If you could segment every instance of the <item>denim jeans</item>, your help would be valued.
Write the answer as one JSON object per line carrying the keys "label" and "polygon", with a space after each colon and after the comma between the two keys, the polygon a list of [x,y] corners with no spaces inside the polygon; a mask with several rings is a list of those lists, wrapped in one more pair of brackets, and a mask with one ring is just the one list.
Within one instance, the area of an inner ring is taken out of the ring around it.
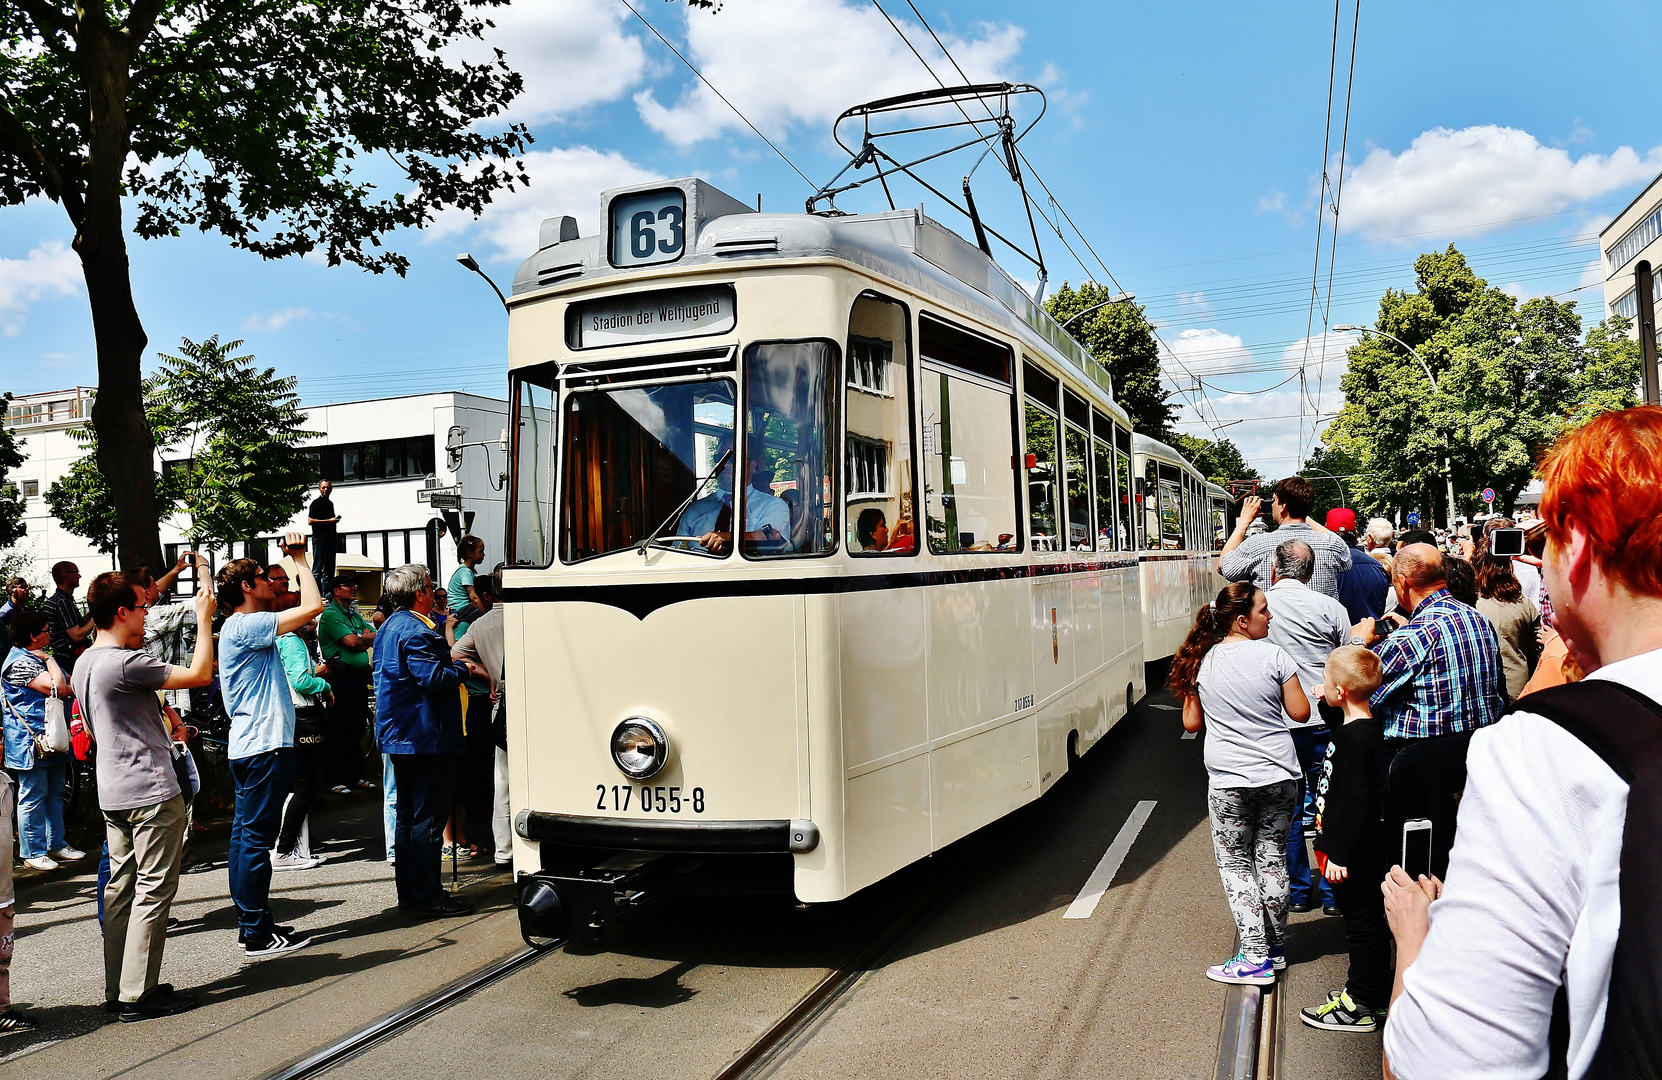
{"label": "denim jeans", "polygon": [[1288,864],[1290,884],[1290,902],[1295,905],[1310,902],[1312,888],[1316,888],[1323,907],[1335,904],[1330,883],[1312,867],[1305,838],[1306,831],[1314,835],[1316,786],[1319,781],[1327,748],[1332,738],[1327,726],[1291,730],[1302,774],[1299,783],[1299,805],[1301,812],[1296,814],[1288,836]]}
{"label": "denim jeans", "polygon": [[41,857],[66,845],[63,811],[71,760],[66,756],[59,756],[56,760],[38,764],[33,769],[19,771],[18,815],[21,855],[25,858]]}
{"label": "denim jeans", "polygon": [[239,941],[262,941],[272,935],[275,923],[268,903],[272,872],[271,851],[279,832],[283,806],[294,782],[296,763],[292,746],[229,761],[234,784],[235,806],[227,858],[231,896],[238,910]]}
{"label": "denim jeans", "polygon": [[399,906],[409,908],[428,908],[446,900],[441,874],[441,853],[444,825],[451,811],[455,777],[460,764],[459,755],[411,754],[391,755],[397,782],[397,806],[394,844],[397,854],[395,878]]}
{"label": "denim jeans", "polygon": [[394,861],[396,852],[394,838],[396,826],[397,789],[396,776],[391,755],[382,754],[383,768],[383,819],[386,854],[388,861]]}

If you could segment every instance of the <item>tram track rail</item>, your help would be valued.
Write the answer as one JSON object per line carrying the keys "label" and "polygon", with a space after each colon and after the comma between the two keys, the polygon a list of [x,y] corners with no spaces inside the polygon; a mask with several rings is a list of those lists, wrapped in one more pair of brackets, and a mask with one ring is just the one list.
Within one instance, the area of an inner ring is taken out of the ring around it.
{"label": "tram track rail", "polygon": [[563,941],[556,941],[540,948],[525,948],[462,977],[426,996],[383,1016],[298,1060],[261,1076],[258,1080],[310,1080],[342,1065],[380,1044],[397,1037],[477,992],[511,975],[556,949]]}
{"label": "tram track rail", "polygon": [[1284,1028],[1281,1015],[1282,996],[1279,978],[1277,983],[1267,987],[1231,985],[1226,993],[1214,1080],[1275,1080],[1280,1074]]}

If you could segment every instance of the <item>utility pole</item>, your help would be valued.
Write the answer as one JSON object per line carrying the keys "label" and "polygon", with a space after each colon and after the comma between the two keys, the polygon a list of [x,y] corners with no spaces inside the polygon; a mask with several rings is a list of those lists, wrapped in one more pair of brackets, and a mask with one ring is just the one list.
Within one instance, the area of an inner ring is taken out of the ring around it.
{"label": "utility pole", "polygon": [[1648,260],[1640,260],[1635,267],[1635,283],[1638,319],[1637,329],[1642,359],[1644,396],[1646,405],[1662,405],[1662,390],[1659,386],[1657,331],[1654,307],[1654,292],[1653,270]]}

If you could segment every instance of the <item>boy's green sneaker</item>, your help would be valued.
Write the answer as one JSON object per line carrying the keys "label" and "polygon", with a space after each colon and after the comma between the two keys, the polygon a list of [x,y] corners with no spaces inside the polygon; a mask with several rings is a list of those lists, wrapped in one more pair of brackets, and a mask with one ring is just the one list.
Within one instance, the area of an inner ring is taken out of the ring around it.
{"label": "boy's green sneaker", "polygon": [[1319,1006],[1300,1009],[1300,1018],[1306,1025],[1323,1030],[1354,1032],[1372,1032],[1377,1030],[1378,1023],[1372,1010],[1359,1005],[1343,990],[1336,997]]}

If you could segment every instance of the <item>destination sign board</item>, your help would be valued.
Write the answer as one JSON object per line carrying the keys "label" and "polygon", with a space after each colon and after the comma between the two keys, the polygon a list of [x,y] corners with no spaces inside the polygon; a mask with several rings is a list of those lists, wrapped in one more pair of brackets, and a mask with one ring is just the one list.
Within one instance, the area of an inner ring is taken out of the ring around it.
{"label": "destination sign board", "polygon": [[730,332],[736,324],[734,292],[731,286],[704,287],[653,291],[574,304],[568,317],[568,341],[573,348],[590,348],[655,340],[665,340]]}

